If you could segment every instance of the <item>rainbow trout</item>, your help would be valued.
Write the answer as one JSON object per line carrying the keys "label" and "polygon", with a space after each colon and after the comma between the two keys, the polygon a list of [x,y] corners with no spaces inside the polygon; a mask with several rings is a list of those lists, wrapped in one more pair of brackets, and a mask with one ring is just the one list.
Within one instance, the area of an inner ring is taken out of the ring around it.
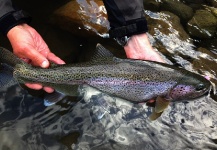
{"label": "rainbow trout", "polygon": [[90,62],[51,66],[50,68],[46,69],[35,67],[25,63],[14,55],[10,51],[3,48],[0,49],[0,58],[1,62],[12,66],[14,70],[13,73],[14,77],[21,83],[40,83],[45,86],[50,86],[60,92],[65,93],[68,95],[74,95],[78,85],[86,84],[111,95],[122,98],[129,101],[136,102],[146,102],[150,100],[156,100],[154,111],[160,115],[170,102],[194,99],[203,95],[210,90],[211,86],[210,82],[202,76],[191,72],[184,69],[175,67],[167,64],[149,61],[126,59],[122,59],[115,57],[106,49],[102,45],[98,44],[96,49],[97,53],[92,58]]}

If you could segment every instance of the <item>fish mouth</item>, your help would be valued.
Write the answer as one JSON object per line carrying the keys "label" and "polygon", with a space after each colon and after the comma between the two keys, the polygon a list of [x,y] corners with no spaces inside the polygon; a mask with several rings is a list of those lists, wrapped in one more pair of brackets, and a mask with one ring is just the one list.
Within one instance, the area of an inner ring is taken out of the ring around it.
{"label": "fish mouth", "polygon": [[167,97],[168,97],[170,101],[178,102],[182,102],[191,101],[195,100],[204,96],[209,96],[212,90],[211,85],[209,88],[205,88],[204,90],[194,93],[195,94],[190,93],[186,96],[181,95],[179,96],[175,96],[177,95],[172,93],[173,91],[170,92]]}
{"label": "fish mouth", "polygon": [[204,96],[206,96],[210,95],[210,90],[206,91],[208,90],[206,90],[198,96],[190,98],[190,100],[195,100]]}

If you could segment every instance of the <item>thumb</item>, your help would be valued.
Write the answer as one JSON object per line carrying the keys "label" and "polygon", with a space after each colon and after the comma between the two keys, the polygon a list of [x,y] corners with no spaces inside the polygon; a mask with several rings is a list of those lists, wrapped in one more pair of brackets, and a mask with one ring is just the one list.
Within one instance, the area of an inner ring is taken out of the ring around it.
{"label": "thumb", "polygon": [[35,50],[31,50],[27,52],[26,55],[27,58],[31,59],[32,63],[32,65],[37,66],[41,66],[39,67],[45,68],[49,67],[49,62],[46,57],[42,55],[42,54]]}

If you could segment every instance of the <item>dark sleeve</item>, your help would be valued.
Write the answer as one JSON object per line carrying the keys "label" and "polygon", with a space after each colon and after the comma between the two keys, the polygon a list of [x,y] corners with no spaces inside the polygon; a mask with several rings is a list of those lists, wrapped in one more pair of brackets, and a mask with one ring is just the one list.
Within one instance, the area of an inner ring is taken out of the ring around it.
{"label": "dark sleeve", "polygon": [[110,28],[111,26],[109,33],[110,37],[114,38],[118,37],[129,36],[133,35],[138,34],[144,33],[148,31],[147,24],[147,22],[144,16],[144,11],[143,0],[103,0],[105,7],[107,11],[108,19],[110,23]]}
{"label": "dark sleeve", "polygon": [[0,0],[0,32],[4,35],[6,36],[9,30],[15,26],[22,23],[29,23],[31,21],[31,17],[25,12],[24,11],[19,9],[14,6],[11,0]]}
{"label": "dark sleeve", "polygon": [[0,0],[0,18],[6,14],[10,12],[15,11],[15,7],[14,9],[11,1],[12,0]]}

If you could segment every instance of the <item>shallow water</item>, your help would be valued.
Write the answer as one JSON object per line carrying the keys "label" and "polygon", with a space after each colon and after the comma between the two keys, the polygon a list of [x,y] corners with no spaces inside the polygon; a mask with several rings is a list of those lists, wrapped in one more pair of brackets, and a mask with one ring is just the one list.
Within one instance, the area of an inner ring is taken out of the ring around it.
{"label": "shallow water", "polygon": [[[120,150],[142,149],[147,150],[166,150],[183,149],[187,150],[194,149],[217,149],[217,106],[216,97],[212,95],[204,96],[194,101],[175,103],[171,103],[168,109],[167,108],[160,118],[155,121],[150,121],[148,118],[152,110],[144,104],[133,104],[124,100],[107,95],[87,86],[83,86],[79,88],[81,96],[78,98],[66,98],[54,105],[47,107],[44,106],[44,99],[31,95],[14,81],[9,83],[9,85],[0,88],[0,150],[6,150],[10,149],[15,150],[62,150],[66,149],[87,150],[91,149],[96,150],[109,150],[113,149]],[[212,82],[216,85],[216,54],[212,52],[202,51],[197,50],[199,42],[182,41],[175,30],[171,25],[170,32],[172,33],[165,35],[156,27],[154,36],[149,34],[150,41],[158,50],[168,63],[172,63],[178,66],[181,66],[189,70],[211,78]],[[171,21],[163,14],[146,11],[146,14],[155,19],[165,19],[169,25]],[[166,47],[166,53],[161,49],[159,43]],[[213,51],[217,51],[215,48],[207,49]],[[101,33],[97,35],[105,37]]]}
{"label": "shallow water", "polygon": [[217,120],[216,113],[217,103],[212,100],[209,96],[205,96],[195,101],[191,101],[183,103],[172,103],[157,121],[150,121],[148,118],[151,112],[151,108],[149,108],[144,104],[133,104],[118,98],[111,97],[87,86],[79,87],[81,95],[77,103],[73,102],[68,98],[56,104],[46,108],[43,104],[43,99],[37,98],[30,95],[18,85],[14,85],[8,90],[1,89],[0,122],[0,138],[1,142],[0,145],[1,149],[5,149],[9,148],[14,150],[27,149],[39,150],[44,149],[60,150],[65,149],[113,149],[148,149],[152,150],[161,149],[166,149],[170,150],[177,149],[217,149],[216,138],[217,140]]}

